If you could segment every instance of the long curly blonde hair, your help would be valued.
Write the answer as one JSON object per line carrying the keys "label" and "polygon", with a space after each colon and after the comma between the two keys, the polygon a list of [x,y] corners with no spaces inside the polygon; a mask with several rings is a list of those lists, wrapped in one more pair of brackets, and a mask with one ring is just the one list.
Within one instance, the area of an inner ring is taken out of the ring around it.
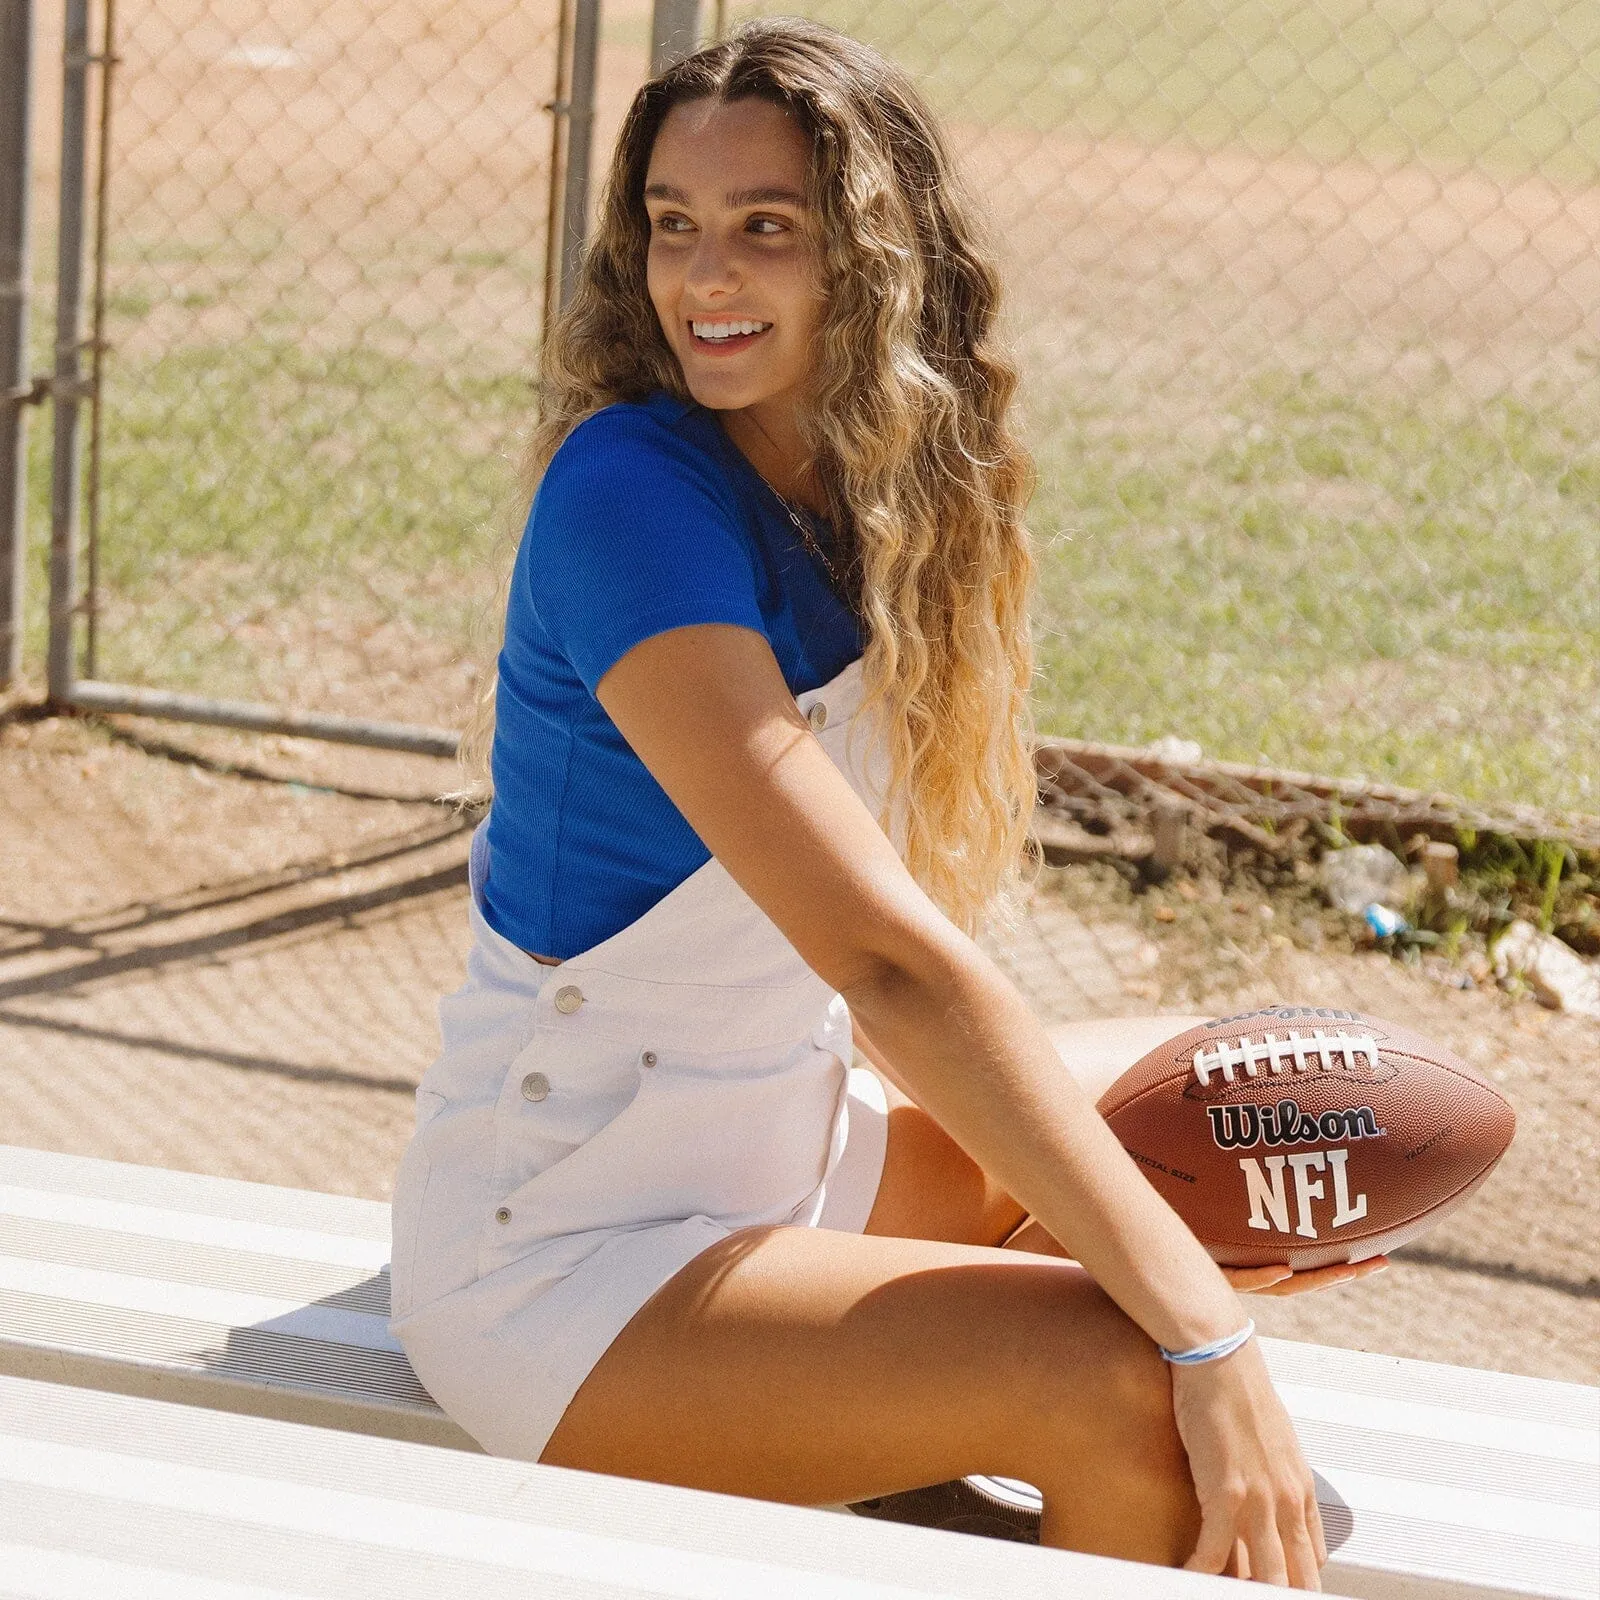
{"label": "long curly blonde hair", "polygon": [[[811,21],[782,18],[749,22],[724,41],[689,56],[642,86],[623,124],[574,295],[541,352],[541,415],[523,460],[526,496],[574,425],[605,406],[663,391],[688,399],[683,373],[662,332],[646,288],[649,221],[642,196],[654,140],[670,109],[691,99],[767,99],[794,115],[813,143],[807,207],[816,221],[824,301],[809,408],[800,423],[832,525],[846,539],[854,600],[865,628],[864,706],[874,709],[890,756],[890,805],[904,817],[906,866],[955,923],[973,931],[1016,881],[1035,797],[1028,695],[1033,663],[1028,615],[1034,566],[1022,515],[1032,484],[1032,463],[1006,424],[1017,371],[991,341],[1000,291],[997,273],[934,117],[904,74],[871,48]],[[486,794],[493,684],[464,742],[464,757]]]}

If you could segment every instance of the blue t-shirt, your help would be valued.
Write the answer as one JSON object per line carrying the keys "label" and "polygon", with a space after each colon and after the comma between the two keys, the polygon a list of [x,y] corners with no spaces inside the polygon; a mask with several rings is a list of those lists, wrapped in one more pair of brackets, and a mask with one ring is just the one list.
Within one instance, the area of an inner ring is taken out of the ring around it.
{"label": "blue t-shirt", "polygon": [[499,663],[484,913],[493,928],[522,949],[564,959],[590,948],[636,920],[708,860],[708,850],[617,730],[593,694],[601,678],[633,645],[656,634],[691,624],[722,623],[747,627],[768,639],[792,694],[822,686],[862,653],[861,630],[771,490],[727,438],[713,412],[659,392],[641,403],[614,404],[580,423],[558,449],[540,483],[517,554]]}

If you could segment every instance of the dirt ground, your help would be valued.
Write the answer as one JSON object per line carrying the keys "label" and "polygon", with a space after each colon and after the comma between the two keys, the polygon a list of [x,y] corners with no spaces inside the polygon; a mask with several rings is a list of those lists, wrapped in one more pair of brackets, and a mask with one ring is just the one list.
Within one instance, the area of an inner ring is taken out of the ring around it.
{"label": "dirt ground", "polygon": [[[432,798],[454,780],[451,766],[414,758],[129,721],[117,727],[12,718],[0,736],[0,1141],[383,1198],[411,1123],[411,1091],[436,1049],[435,1001],[458,982],[465,953],[465,828]],[[1476,1197],[1369,1283],[1297,1301],[1257,1301],[1257,1319],[1271,1334],[1591,1383],[1600,1377],[1600,1285],[1593,1241],[1600,1196],[1600,1026],[1461,982],[1453,968],[1427,975],[1351,945],[1337,918],[1312,904],[1186,878],[1137,896],[1109,867],[1047,871],[1019,930],[994,952],[1042,1016],[1051,1020],[1149,1011],[1226,1013],[1281,999],[1358,1007],[1414,1026],[1450,1045],[1495,1080],[1519,1111],[1519,1137],[1495,1176]]]}

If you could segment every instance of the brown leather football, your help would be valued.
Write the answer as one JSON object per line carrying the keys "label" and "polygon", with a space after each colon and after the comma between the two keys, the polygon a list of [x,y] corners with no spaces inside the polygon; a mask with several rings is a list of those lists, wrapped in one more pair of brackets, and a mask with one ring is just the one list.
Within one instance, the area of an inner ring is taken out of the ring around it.
{"label": "brown leather football", "polygon": [[1433,1225],[1479,1187],[1512,1142],[1516,1117],[1506,1098],[1452,1052],[1399,1025],[1356,1012],[1323,1007],[1277,1005],[1203,1024],[1174,1038],[1136,1063],[1105,1092],[1097,1106],[1124,1147],[1220,1264],[1234,1266],[1286,1263],[1298,1270],[1362,1259],[1395,1249]]}

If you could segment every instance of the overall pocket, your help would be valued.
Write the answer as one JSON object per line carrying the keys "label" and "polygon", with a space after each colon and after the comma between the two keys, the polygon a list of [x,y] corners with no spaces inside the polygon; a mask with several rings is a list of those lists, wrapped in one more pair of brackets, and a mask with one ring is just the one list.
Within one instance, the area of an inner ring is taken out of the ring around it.
{"label": "overall pocket", "polygon": [[[543,1238],[583,1228],[582,1209],[561,1203],[561,1174],[627,1113],[639,1093],[641,1082],[640,1050],[622,1038],[597,1032],[585,1036],[544,1023],[535,1026],[531,1039],[506,1068],[495,1110],[492,1190],[497,1206],[484,1239],[484,1248],[502,1262],[511,1241],[524,1250]],[[626,1184],[626,1173],[617,1173],[616,1182]],[[539,1192],[536,1206],[529,1206],[535,1190]]]}
{"label": "overall pocket", "polygon": [[[788,1223],[823,1182],[846,1092],[847,1070],[835,1054],[807,1039],[789,1048],[720,1053],[638,1049],[628,1063],[612,1061],[610,1087],[581,1095],[581,1106],[555,1106],[551,1118],[561,1137],[505,1137],[499,1171],[504,1180],[525,1173],[519,1184],[501,1186],[502,1200],[485,1236],[481,1270],[488,1273],[563,1237],[601,1239],[611,1233],[707,1217],[728,1228]],[[508,1125],[521,1117],[511,1100],[522,1096],[515,1069],[508,1077]],[[550,1096],[529,1106],[534,1112],[556,1100],[559,1079],[552,1074]],[[517,1166],[517,1153],[540,1153]]]}
{"label": "overall pocket", "polygon": [[631,1179],[654,1217],[665,1220],[704,1214],[729,1227],[785,1222],[824,1180],[835,1127],[844,1102],[848,1072],[838,1057],[809,1038],[779,1050],[727,1052],[662,1052],[646,1076],[634,1109],[640,1149],[629,1152]]}

